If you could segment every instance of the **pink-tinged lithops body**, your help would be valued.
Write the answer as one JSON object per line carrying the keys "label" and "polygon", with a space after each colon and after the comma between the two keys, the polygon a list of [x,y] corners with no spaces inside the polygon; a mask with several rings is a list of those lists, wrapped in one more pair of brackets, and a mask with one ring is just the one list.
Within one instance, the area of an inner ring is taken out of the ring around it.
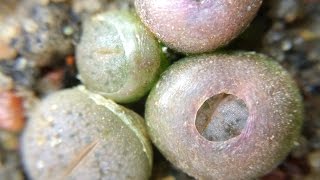
{"label": "pink-tinged lithops body", "polygon": [[276,167],[287,155],[299,135],[302,122],[302,103],[297,87],[287,72],[276,63],[265,56],[253,53],[233,53],[229,54],[213,54],[185,58],[170,67],[163,75],[148,97],[145,116],[149,133],[154,143],[169,161],[190,175],[200,179],[247,179],[259,177]]}
{"label": "pink-tinged lithops body", "polygon": [[181,52],[190,53],[198,53],[210,51],[227,44],[229,42],[242,32],[249,24],[257,12],[263,0],[135,0],[135,6],[138,13],[142,20],[160,40],[170,47]]}
{"label": "pink-tinged lithops body", "polygon": [[152,164],[152,147],[147,137],[143,120],[139,115],[99,95],[90,92],[82,87],[72,89],[64,90],[50,95],[44,99],[42,101],[32,114],[22,137],[22,144],[21,148],[23,163],[24,167],[29,178],[34,180],[53,179],[89,180],[100,179],[130,179],[141,180],[148,179],[151,174]]}

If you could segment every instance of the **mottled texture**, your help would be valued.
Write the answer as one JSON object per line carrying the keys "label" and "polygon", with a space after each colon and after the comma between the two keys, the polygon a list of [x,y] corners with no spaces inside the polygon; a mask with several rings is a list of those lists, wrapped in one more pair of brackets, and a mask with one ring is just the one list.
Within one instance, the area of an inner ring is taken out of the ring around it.
{"label": "mottled texture", "polygon": [[92,91],[96,92],[117,102],[125,103],[135,101],[147,93],[158,78],[162,70],[166,63],[162,56],[160,47],[157,41],[153,36],[143,25],[134,14],[124,11],[112,11],[95,15],[84,22],[81,40],[76,49],[77,65],[80,74],[80,78],[86,87]]}
{"label": "mottled texture", "polygon": [[[183,59],[172,66],[165,72],[150,94],[146,104],[146,119],[149,133],[154,143],[169,161],[190,175],[200,179],[246,179],[258,177],[268,172],[283,160],[292,147],[299,134],[302,121],[302,107],[301,98],[295,84],[288,74],[277,64],[263,55],[252,53],[232,53],[228,54],[216,54],[196,56]],[[249,114],[246,125],[239,136],[223,141],[209,141],[200,135],[195,125],[195,121],[198,110],[207,99],[221,93],[231,94],[243,100],[247,106]]]}
{"label": "mottled texture", "polygon": [[1,0],[0,3],[0,55],[0,60],[9,59],[13,59],[17,54],[16,50],[11,46],[11,44],[14,38],[15,38],[19,35],[20,31],[20,27],[17,21],[15,12],[17,3],[17,0]]}
{"label": "mottled texture", "polygon": [[193,0],[139,0],[135,0],[135,6],[137,11],[142,20],[158,38],[170,47],[178,51],[188,53],[198,53],[210,51],[227,44],[245,29],[249,24],[258,10],[263,0],[203,0],[199,1]]}
{"label": "mottled texture", "polygon": [[151,173],[152,163],[152,148],[146,134],[143,119],[138,115],[132,111],[118,105],[112,101],[106,99],[99,95],[91,93],[82,87],[79,87],[58,92],[47,97],[40,103],[29,120],[26,128],[22,137],[22,143],[21,150],[25,169],[29,177],[33,179],[75,179],[87,180],[98,179],[135,179],[137,180],[148,179]]}
{"label": "mottled texture", "polygon": [[35,61],[37,65],[41,66],[45,66],[55,64],[58,60],[62,60],[65,56],[73,53],[72,34],[65,34],[63,29],[68,28],[73,30],[75,24],[71,23],[70,8],[67,4],[61,3],[51,3],[47,5],[41,5],[40,3],[33,0],[27,0],[23,1],[19,4],[17,12],[21,27],[21,34],[12,44],[18,51],[21,55],[31,60]]}
{"label": "mottled texture", "polygon": [[214,96],[205,101],[199,109],[196,116],[195,125],[199,133],[209,141],[220,141],[229,139],[236,136],[240,134],[243,128],[245,127],[248,116],[248,110],[246,106],[244,101],[232,95],[223,93]]}

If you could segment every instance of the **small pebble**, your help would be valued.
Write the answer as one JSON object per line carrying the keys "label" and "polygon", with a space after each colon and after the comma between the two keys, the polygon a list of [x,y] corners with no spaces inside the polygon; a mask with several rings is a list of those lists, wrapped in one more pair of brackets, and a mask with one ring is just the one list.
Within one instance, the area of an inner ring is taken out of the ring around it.
{"label": "small pebble", "polygon": [[10,77],[6,75],[1,72],[0,73],[0,93],[4,91],[7,91],[12,89],[13,87],[13,81],[11,77],[10,79]]}
{"label": "small pebble", "polygon": [[1,129],[14,132],[19,132],[24,126],[24,121],[25,123],[24,117],[22,99],[13,92],[11,91],[6,91],[1,93],[0,94],[0,129]]}
{"label": "small pebble", "polygon": [[41,94],[49,94],[58,90],[62,88],[63,87],[64,69],[60,68],[59,69],[55,69],[49,72],[42,77],[37,83],[36,87],[37,91]]}
{"label": "small pebble", "polygon": [[316,172],[320,172],[320,152],[319,150],[314,152],[313,152],[308,155],[308,162],[312,170],[312,171]]}

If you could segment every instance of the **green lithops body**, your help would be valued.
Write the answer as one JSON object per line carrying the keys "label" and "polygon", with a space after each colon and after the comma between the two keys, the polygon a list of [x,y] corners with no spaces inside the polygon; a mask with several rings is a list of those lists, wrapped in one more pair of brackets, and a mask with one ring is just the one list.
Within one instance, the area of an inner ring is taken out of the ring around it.
{"label": "green lithops body", "polygon": [[190,57],[184,59],[173,65],[165,72],[151,92],[147,100],[145,116],[150,137],[167,159],[190,175],[200,179],[252,179],[263,175],[273,168],[285,158],[299,135],[302,122],[302,104],[298,89],[288,73],[277,64],[265,56],[253,53],[232,53],[230,54],[213,54]]}
{"label": "green lithops body", "polygon": [[99,95],[89,92],[83,87],[71,89],[65,90],[50,95],[41,102],[30,118],[22,137],[22,146],[21,148],[24,166],[28,176],[32,179],[79,179],[83,180],[104,179],[148,179],[151,173],[152,165],[152,148],[146,134],[143,119],[135,113]]}
{"label": "green lithops body", "polygon": [[80,74],[80,78],[86,87],[92,91],[96,92],[117,102],[125,103],[137,100],[146,94],[157,79],[166,63],[162,58],[161,49],[157,41],[152,35],[139,21],[135,14],[125,11],[112,11],[95,15],[85,20],[83,26],[83,32],[81,40],[76,49],[77,65]]}

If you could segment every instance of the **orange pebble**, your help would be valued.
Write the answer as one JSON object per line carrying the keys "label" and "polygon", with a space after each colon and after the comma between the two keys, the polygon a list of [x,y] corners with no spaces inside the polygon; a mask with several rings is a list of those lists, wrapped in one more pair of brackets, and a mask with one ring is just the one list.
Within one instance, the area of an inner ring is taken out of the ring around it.
{"label": "orange pebble", "polygon": [[24,121],[25,123],[22,102],[22,98],[16,95],[14,92],[10,91],[6,91],[1,93],[0,94],[0,129],[3,129],[9,131],[15,132],[19,132],[24,126]]}
{"label": "orange pebble", "polygon": [[75,62],[75,59],[73,55],[70,55],[66,57],[65,60],[66,65],[70,66],[74,66]]}

